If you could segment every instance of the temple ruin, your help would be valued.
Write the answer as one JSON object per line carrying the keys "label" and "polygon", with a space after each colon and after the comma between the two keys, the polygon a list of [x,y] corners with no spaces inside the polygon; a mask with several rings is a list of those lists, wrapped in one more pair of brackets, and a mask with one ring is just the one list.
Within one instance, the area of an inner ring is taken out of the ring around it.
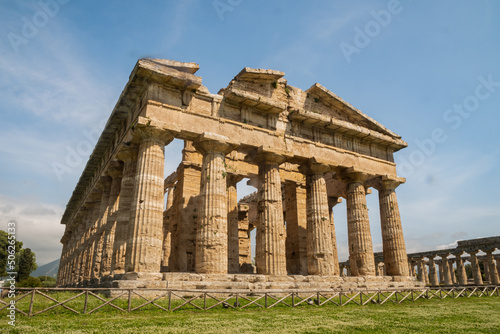
{"label": "temple ruin", "polygon": [[[218,94],[211,94],[196,74],[198,64],[156,59],[142,59],[137,62],[68,203],[62,219],[65,229],[58,281],[58,286],[169,287],[271,288],[404,287],[421,284],[410,274],[395,188],[405,181],[397,175],[393,154],[407,145],[400,137],[319,84],[315,84],[305,91],[287,84],[280,71],[245,68]],[[366,199],[371,187],[378,190],[385,276],[377,276]],[[339,263],[332,208],[343,199],[346,201],[350,276],[342,275]],[[165,147],[175,138],[183,140],[182,162],[174,173],[164,177]],[[245,178],[258,192],[238,201],[236,183]],[[249,232],[256,228],[255,265],[251,259]]]}

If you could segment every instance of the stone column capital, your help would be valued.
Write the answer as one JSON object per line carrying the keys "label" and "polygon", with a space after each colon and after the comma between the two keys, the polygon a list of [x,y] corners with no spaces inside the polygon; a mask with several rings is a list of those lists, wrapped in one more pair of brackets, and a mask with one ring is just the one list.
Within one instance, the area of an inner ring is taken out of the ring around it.
{"label": "stone column capital", "polygon": [[387,175],[383,175],[377,177],[372,180],[370,180],[372,186],[378,190],[394,190],[401,184],[405,183],[407,179],[400,177],[392,177]]}
{"label": "stone column capital", "polygon": [[280,150],[268,148],[262,146],[258,148],[256,153],[255,160],[258,163],[267,163],[276,164],[280,165],[280,164],[284,163],[289,155],[287,152]]}
{"label": "stone column capital", "polygon": [[350,183],[359,182],[364,184],[370,177],[370,175],[364,172],[358,170],[353,167],[348,168],[340,170],[336,173],[337,178],[347,183]]}
{"label": "stone column capital", "polygon": [[99,189],[99,190],[103,191],[109,188],[112,180],[110,176],[101,176],[95,186],[95,188]]}
{"label": "stone column capital", "polygon": [[332,208],[336,206],[337,204],[342,203],[342,199],[343,198],[339,197],[328,196],[328,204],[330,208]]}
{"label": "stone column capital", "polygon": [[212,153],[221,153],[226,155],[235,149],[237,146],[235,143],[230,141],[227,137],[220,135],[205,132],[193,141],[193,145],[199,152],[203,154]]}
{"label": "stone column capital", "polygon": [[172,141],[174,137],[172,133],[166,130],[161,129],[153,126],[138,124],[135,129],[133,135],[133,141],[139,143],[143,141],[143,140],[152,139],[158,140],[160,142],[164,145],[166,145]]}
{"label": "stone column capital", "polygon": [[461,255],[463,254],[463,251],[460,251],[458,252],[451,253],[457,258],[462,256]]}
{"label": "stone column capital", "polygon": [[138,147],[135,143],[131,143],[128,145],[124,144],[116,155],[117,159],[124,162],[131,160],[136,160],[137,158],[138,151]]}
{"label": "stone column capital", "polygon": [[121,178],[123,174],[123,162],[119,161],[120,160],[115,160],[111,162],[108,167],[107,172],[108,175],[113,178]]}
{"label": "stone column capital", "polygon": [[299,167],[299,171],[304,174],[309,175],[323,175],[333,170],[332,166],[331,166],[325,162],[321,161],[316,158],[312,158],[307,161],[307,162],[303,164]]}

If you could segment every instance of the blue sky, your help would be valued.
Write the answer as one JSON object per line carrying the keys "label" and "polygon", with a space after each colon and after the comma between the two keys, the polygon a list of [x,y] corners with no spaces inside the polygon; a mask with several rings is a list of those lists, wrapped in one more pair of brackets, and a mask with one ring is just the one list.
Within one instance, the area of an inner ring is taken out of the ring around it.
{"label": "blue sky", "polygon": [[[275,1],[242,0],[126,1],[25,0],[0,4],[0,229],[6,229],[8,220],[17,220],[19,239],[37,252],[39,265],[60,257],[60,241],[64,228],[60,224],[60,218],[98,136],[137,60],[143,56],[199,63],[204,85],[214,93],[226,85],[243,67],[266,68],[284,71],[289,84],[304,89],[318,82],[401,136],[410,146],[395,155],[401,166],[399,172],[408,181],[397,190],[408,252],[429,250],[452,245],[456,240],[500,235],[499,165],[500,49],[500,2],[492,1]],[[341,261],[347,259],[347,240],[345,206],[343,202],[334,209]],[[377,191],[373,191],[368,200],[375,251],[381,249]],[[173,158],[168,160],[166,173],[174,169],[179,159],[179,141],[166,148]]]}

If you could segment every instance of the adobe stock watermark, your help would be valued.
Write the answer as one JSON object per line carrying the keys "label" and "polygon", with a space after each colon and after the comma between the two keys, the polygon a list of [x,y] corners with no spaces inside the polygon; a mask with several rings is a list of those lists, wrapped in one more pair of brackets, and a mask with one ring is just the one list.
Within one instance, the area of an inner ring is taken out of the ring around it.
{"label": "adobe stock watermark", "polygon": [[7,37],[14,51],[17,53],[19,52],[19,46],[27,44],[32,39],[36,37],[39,32],[39,30],[47,25],[49,21],[57,15],[61,6],[70,2],[72,0],[39,0],[38,3],[40,9],[37,11],[30,17],[23,16],[21,19],[22,23],[20,33],[8,32]]}
{"label": "adobe stock watermark", "polygon": [[383,30],[385,28],[391,23],[394,16],[399,14],[404,10],[403,6],[399,0],[388,0],[386,8],[378,11],[371,10],[370,13],[372,20],[368,21],[361,29],[358,25],[354,29],[355,34],[353,38],[352,43],[342,42],[339,45],[342,53],[348,64],[352,62],[352,56],[355,54],[360,54],[362,50],[369,46],[373,39],[379,36]]}
{"label": "adobe stock watermark", "polygon": [[[17,225],[15,221],[10,221],[7,225],[7,239],[7,260],[6,267],[7,277],[6,282],[8,283],[7,286],[0,288],[0,290],[7,289],[7,296],[10,300],[8,304],[7,311],[7,318],[9,319],[8,324],[13,327],[15,327],[16,319],[16,302],[15,298],[16,294],[16,278],[17,274],[16,269],[16,254],[19,250],[16,249],[16,239]],[[2,297],[5,294],[1,293]]]}
{"label": "adobe stock watermark", "polygon": [[[500,86],[500,81],[494,81],[492,73],[487,76],[479,76],[477,79],[479,83],[476,86],[473,93],[465,97],[461,103],[455,103],[449,108],[445,110],[442,117],[444,122],[449,125],[452,130],[457,130],[462,125],[464,120],[469,118],[475,112],[479,109],[481,102],[487,100]],[[430,136],[421,140],[416,140],[415,143],[416,148],[410,153],[407,159],[402,157],[398,159],[397,170],[398,174],[407,177],[413,173],[416,169],[424,164],[427,158],[435,152],[438,145],[443,143],[449,138],[446,134],[446,129],[438,127],[432,130]]]}
{"label": "adobe stock watermark", "polygon": [[63,182],[63,176],[68,173],[72,173],[73,169],[81,165],[84,161],[92,152],[95,144],[98,140],[102,130],[98,130],[104,128],[107,120],[103,119],[98,125],[98,128],[94,128],[90,130],[82,130],[82,133],[85,138],[81,140],[74,146],[67,145],[64,147],[66,154],[64,161],[53,161],[51,164],[52,169],[59,181],[59,182]]}
{"label": "adobe stock watermark", "polygon": [[245,1],[243,0],[213,0],[212,4],[215,10],[221,21],[224,21],[224,15],[228,12],[233,12],[236,7],[240,5]]}

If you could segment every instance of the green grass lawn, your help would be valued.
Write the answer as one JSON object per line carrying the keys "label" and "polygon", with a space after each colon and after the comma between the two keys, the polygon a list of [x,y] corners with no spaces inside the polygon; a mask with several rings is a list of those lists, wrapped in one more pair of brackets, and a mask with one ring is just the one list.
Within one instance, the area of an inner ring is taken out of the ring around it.
{"label": "green grass lawn", "polygon": [[251,309],[235,310],[218,307],[208,311],[201,311],[193,309],[186,309],[168,313],[152,307],[130,313],[125,313],[106,307],[92,314],[78,315],[62,310],[29,318],[18,314],[15,329],[7,325],[7,318],[2,310],[0,321],[0,332],[15,333],[193,333],[375,333],[500,333],[500,297],[473,297],[471,298],[419,300],[415,302],[406,302],[400,305],[389,303],[382,305],[369,304],[365,306],[349,305],[342,307],[327,305],[319,307],[312,305],[302,305],[295,308],[281,307],[266,309]]}

